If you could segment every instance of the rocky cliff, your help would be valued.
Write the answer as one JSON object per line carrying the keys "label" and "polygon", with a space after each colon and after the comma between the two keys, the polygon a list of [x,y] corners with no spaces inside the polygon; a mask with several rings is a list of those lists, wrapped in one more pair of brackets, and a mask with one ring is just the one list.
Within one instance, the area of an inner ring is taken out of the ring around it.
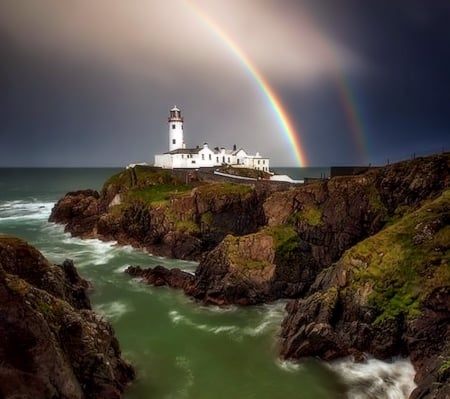
{"label": "rocky cliff", "polygon": [[125,387],[134,377],[134,372],[131,366],[121,358],[119,346],[111,326],[107,321],[91,310],[89,299],[86,294],[87,282],[80,277],[71,261],[66,261],[60,266],[51,265],[36,249],[16,237],[0,236],[0,398],[11,398],[119,398]]}
{"label": "rocky cliff", "polygon": [[111,239],[147,249],[155,254],[184,259],[199,259],[201,255],[215,246],[228,234],[246,234],[257,231],[265,222],[262,204],[265,198],[278,187],[264,184],[259,185],[237,184],[223,182],[205,183],[193,172],[189,174],[180,174],[156,168],[138,166],[111,177],[105,184],[101,193],[91,190],[87,190],[69,193],[56,204],[50,217],[50,221],[65,224],[65,229],[74,235],[82,237],[98,237],[104,239]]}
{"label": "rocky cliff", "polygon": [[[128,243],[131,237],[146,246],[166,249],[164,253],[180,257],[202,258],[194,276],[176,270],[130,268],[129,273],[142,277],[152,284],[173,286],[202,301],[221,305],[235,303],[246,305],[281,298],[296,298],[287,305],[288,315],[283,323],[281,356],[294,360],[306,356],[317,356],[327,359],[351,355],[360,360],[368,353],[384,359],[399,355],[410,356],[417,371],[417,387],[411,398],[447,398],[450,373],[449,333],[450,271],[448,266],[450,242],[449,222],[450,218],[450,153],[402,162],[373,170],[360,175],[340,177],[303,186],[270,188],[257,182],[252,187],[231,185],[201,185],[174,193],[173,184],[163,202],[129,202],[130,198],[142,195],[148,188],[131,188],[126,185],[106,185],[101,195],[90,192],[70,194],[55,207],[51,220],[67,223],[68,230],[78,234],[81,230],[69,224],[77,219],[76,225],[87,226],[87,232],[120,239],[125,230]],[[69,203],[66,219],[58,214],[65,201]],[[82,202],[82,213],[76,210]]]}

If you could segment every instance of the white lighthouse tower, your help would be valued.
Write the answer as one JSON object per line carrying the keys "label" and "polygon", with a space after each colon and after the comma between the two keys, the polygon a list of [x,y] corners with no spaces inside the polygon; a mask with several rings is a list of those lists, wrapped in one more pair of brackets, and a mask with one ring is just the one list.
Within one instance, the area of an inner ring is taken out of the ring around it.
{"label": "white lighthouse tower", "polygon": [[181,116],[181,112],[175,105],[170,111],[170,115],[168,119],[169,127],[169,151],[171,151],[185,147],[184,143],[183,130],[183,117]]}

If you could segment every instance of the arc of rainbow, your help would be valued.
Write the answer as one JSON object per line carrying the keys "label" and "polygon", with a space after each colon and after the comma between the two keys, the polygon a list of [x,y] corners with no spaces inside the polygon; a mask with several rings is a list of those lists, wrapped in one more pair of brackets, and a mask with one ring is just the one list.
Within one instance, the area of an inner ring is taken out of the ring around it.
{"label": "arc of rainbow", "polygon": [[348,122],[354,140],[358,148],[363,163],[367,163],[369,158],[367,149],[367,145],[364,139],[365,137],[363,124],[358,112],[356,102],[353,96],[348,82],[347,82],[343,73],[336,73],[334,80],[337,92],[340,98],[344,113]]}
{"label": "arc of rainbow", "polygon": [[305,166],[307,161],[298,137],[292,124],[281,102],[267,81],[262,75],[244,52],[228,34],[209,16],[197,6],[188,0],[185,1],[200,19],[216,34],[237,57],[247,69],[257,83],[269,102],[278,119],[280,124],[292,146],[295,157],[300,166]]}

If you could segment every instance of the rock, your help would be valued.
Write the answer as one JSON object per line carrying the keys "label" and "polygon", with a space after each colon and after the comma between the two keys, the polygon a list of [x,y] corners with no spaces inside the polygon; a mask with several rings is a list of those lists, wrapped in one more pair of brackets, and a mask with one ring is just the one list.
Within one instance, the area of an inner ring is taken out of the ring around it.
{"label": "rock", "polygon": [[86,294],[88,283],[79,276],[72,261],[65,261],[62,266],[52,265],[35,249],[22,240],[16,238],[0,235],[0,397],[47,398],[119,398],[125,387],[134,377],[134,369],[121,358],[119,346],[111,326],[108,322],[90,309],[90,304]]}
{"label": "rock", "polygon": [[96,225],[99,218],[100,209],[99,192],[89,189],[73,192],[69,192],[55,204],[49,219],[50,222],[60,223],[65,224],[65,231],[70,232],[74,235],[86,238],[95,236]]}
{"label": "rock", "polygon": [[157,266],[153,268],[142,269],[140,266],[130,266],[124,271],[134,277],[141,277],[146,283],[157,286],[167,286],[178,289],[184,289],[194,282],[194,276],[177,268],[167,269],[161,266]]}
{"label": "rock", "polygon": [[[319,274],[306,297],[290,302],[287,306],[287,315],[282,325],[282,358],[295,359],[307,356],[317,356],[327,360],[357,353],[368,353],[380,359],[390,359],[397,356],[409,356],[417,372],[415,381],[418,385],[411,398],[446,398],[450,381],[450,276],[448,267],[450,240],[448,224],[441,222],[450,216],[450,190],[446,190],[441,195],[414,211],[406,214],[381,231],[351,248],[337,262]],[[418,231],[424,239],[417,240]]]}

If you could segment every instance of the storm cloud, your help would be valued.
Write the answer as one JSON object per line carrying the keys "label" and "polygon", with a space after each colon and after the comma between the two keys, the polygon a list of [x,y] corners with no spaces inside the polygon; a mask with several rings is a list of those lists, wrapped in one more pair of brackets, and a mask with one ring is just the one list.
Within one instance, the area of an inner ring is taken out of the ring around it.
{"label": "storm cloud", "polygon": [[[198,1],[116,0],[78,1],[38,0],[34,1],[0,0],[0,49],[2,53],[0,106],[0,166],[29,165],[33,166],[122,165],[135,161],[153,161],[153,154],[167,150],[167,112],[176,103],[185,115],[185,140],[190,147],[207,141],[211,146],[238,146],[270,156],[274,165],[296,165],[291,146],[263,92],[241,62],[200,16],[205,14],[234,41],[275,90],[291,118],[310,164],[377,162],[389,157],[400,157],[412,152],[431,151],[448,147],[449,118],[442,113],[448,95],[441,91],[444,67],[449,65],[448,48],[442,34],[449,33],[441,18],[450,10],[445,6],[419,7],[417,1],[393,4],[373,1],[362,6],[356,1],[329,2],[297,1],[232,1],[206,0]],[[369,150],[366,158],[360,153],[342,100],[336,90],[336,79],[345,79],[364,130],[355,133],[364,135]]]}

